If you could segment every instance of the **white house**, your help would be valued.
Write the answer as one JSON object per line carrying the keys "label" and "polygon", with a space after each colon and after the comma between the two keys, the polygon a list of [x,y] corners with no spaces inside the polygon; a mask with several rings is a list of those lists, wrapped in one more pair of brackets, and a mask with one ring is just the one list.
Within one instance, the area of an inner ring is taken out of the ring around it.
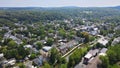
{"label": "white house", "polygon": [[102,44],[103,46],[107,46],[106,45],[108,42],[108,40],[103,37],[104,38],[100,38],[98,41],[98,43]]}
{"label": "white house", "polygon": [[45,46],[42,48],[43,50],[48,52],[52,47],[48,46]]}
{"label": "white house", "polygon": [[4,55],[2,52],[0,55],[0,57],[1,59]]}
{"label": "white house", "polygon": [[14,65],[16,62],[16,60],[14,59],[10,59],[7,64],[12,65]]}
{"label": "white house", "polygon": [[99,49],[93,49],[95,50],[90,50],[84,57],[84,63],[86,64],[90,62],[98,53],[99,51]]}
{"label": "white house", "polygon": [[32,46],[33,45],[25,45],[24,48],[27,49],[25,48],[30,48],[31,50]]}

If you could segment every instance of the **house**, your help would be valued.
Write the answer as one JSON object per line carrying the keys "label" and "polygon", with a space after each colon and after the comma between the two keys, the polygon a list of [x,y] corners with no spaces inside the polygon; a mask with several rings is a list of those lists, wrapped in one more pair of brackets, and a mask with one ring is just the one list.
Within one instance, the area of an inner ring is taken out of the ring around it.
{"label": "house", "polygon": [[4,26],[1,28],[9,31],[9,27],[5,26]]}
{"label": "house", "polygon": [[89,53],[94,57],[98,54],[99,50],[100,49],[93,49],[95,50],[91,50],[87,53]]}
{"label": "house", "polygon": [[84,42],[85,38],[78,37],[74,37],[75,40],[82,43]]}
{"label": "house", "polygon": [[24,47],[25,49],[29,48],[32,49],[32,45],[25,45]]}
{"label": "house", "polygon": [[88,59],[92,58],[92,54],[88,53],[83,57],[87,60],[90,60]]}
{"label": "house", "polygon": [[35,48],[31,48],[30,53],[38,53],[40,51]]}
{"label": "house", "polygon": [[61,53],[63,54],[67,52],[68,50],[69,49],[77,45],[78,43],[78,41],[73,40],[66,43],[63,43],[58,47]]}
{"label": "house", "polygon": [[99,29],[97,28],[93,28],[94,31],[97,31]]}
{"label": "house", "polygon": [[4,57],[4,54],[2,52],[0,55],[0,58]]}
{"label": "house", "polygon": [[44,46],[42,49],[46,52],[47,52],[53,47],[48,46]]}
{"label": "house", "polygon": [[105,48],[102,48],[100,51],[99,55],[105,56],[106,55],[106,51],[109,49]]}
{"label": "house", "polygon": [[108,40],[103,37],[99,39],[98,42],[99,43],[104,46],[106,46],[106,45],[108,42]]}
{"label": "house", "polygon": [[39,56],[39,57],[34,59],[33,61],[36,65],[41,66],[43,65],[43,60],[44,60],[43,56]]}
{"label": "house", "polygon": [[11,35],[11,34],[10,30],[8,33],[5,33],[4,38],[5,39],[10,38],[16,42],[18,44],[22,44],[23,43],[22,40],[21,40],[15,36]]}
{"label": "house", "polygon": [[34,62],[30,61],[28,61],[24,63],[26,67],[27,68],[38,68],[34,66],[31,64]]}
{"label": "house", "polygon": [[112,34],[108,34],[108,37],[112,38],[114,36],[114,32],[113,34],[111,33]]}
{"label": "house", "polygon": [[38,53],[39,51],[31,45],[25,45],[24,48],[26,49],[30,49],[29,52],[32,53]]}
{"label": "house", "polygon": [[118,37],[114,39],[112,43],[112,46],[118,43],[120,43],[120,37]]}
{"label": "house", "polygon": [[58,42],[62,42],[66,43],[67,41],[67,39],[61,39],[59,40],[58,41]]}
{"label": "house", "polygon": [[96,31],[95,31],[88,32],[92,35],[97,35],[99,33]]}
{"label": "house", "polygon": [[9,65],[13,65],[17,62],[16,61],[13,57],[13,59],[11,59],[6,63]]}
{"label": "house", "polygon": [[48,46],[44,46],[41,50],[40,48],[40,54],[44,57],[48,57],[49,55],[49,51],[50,51],[52,47]]}
{"label": "house", "polygon": [[39,42],[43,44],[46,44],[46,40],[39,40],[41,41],[37,41],[33,44],[35,45]]}
{"label": "house", "polygon": [[6,63],[9,62],[5,59],[1,59],[3,60],[0,60],[0,68],[4,68],[9,65]]}
{"label": "house", "polygon": [[98,54],[99,50],[100,49],[93,49],[95,50],[90,50],[84,57],[84,59],[83,63],[87,64]]}

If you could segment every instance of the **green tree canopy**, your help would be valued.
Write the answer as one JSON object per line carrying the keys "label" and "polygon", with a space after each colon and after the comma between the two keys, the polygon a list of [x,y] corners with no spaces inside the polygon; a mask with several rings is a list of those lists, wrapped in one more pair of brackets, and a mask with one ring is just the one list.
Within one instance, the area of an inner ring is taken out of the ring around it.
{"label": "green tree canopy", "polygon": [[44,45],[40,42],[38,42],[36,43],[37,47],[38,50],[42,48],[43,46]]}
{"label": "green tree canopy", "polygon": [[51,68],[51,66],[47,63],[46,62],[42,68]]}
{"label": "green tree canopy", "polygon": [[50,63],[53,64],[59,59],[61,58],[59,53],[57,49],[56,48],[52,48],[50,54],[51,54],[50,57]]}
{"label": "green tree canopy", "polygon": [[104,68],[108,68],[109,66],[109,60],[107,56],[100,56],[100,60],[102,61],[101,67]]}
{"label": "green tree canopy", "polygon": [[51,46],[53,44],[54,40],[55,39],[49,38],[48,39],[46,45],[49,46]]}
{"label": "green tree canopy", "polygon": [[12,40],[8,42],[8,47],[13,48],[17,47],[17,43],[14,41]]}

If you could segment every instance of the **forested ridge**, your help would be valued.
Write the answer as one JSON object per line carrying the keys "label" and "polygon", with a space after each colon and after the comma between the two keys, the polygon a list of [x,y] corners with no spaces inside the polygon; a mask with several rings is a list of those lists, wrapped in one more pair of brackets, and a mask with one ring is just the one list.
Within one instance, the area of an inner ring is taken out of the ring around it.
{"label": "forested ridge", "polygon": [[0,21],[2,24],[2,21],[6,20],[6,22],[15,22],[22,21],[28,23],[30,23],[42,21],[42,22],[44,21],[45,22],[51,20],[49,21],[56,20],[61,20],[75,18],[87,18],[89,20],[98,21],[98,19],[109,19],[107,20],[115,19],[120,20],[119,15],[120,17],[120,11],[119,9],[111,8],[88,8],[72,7],[67,7],[51,8],[42,8],[36,7],[26,8],[28,7],[24,8],[20,8],[20,7],[18,8],[0,8]]}

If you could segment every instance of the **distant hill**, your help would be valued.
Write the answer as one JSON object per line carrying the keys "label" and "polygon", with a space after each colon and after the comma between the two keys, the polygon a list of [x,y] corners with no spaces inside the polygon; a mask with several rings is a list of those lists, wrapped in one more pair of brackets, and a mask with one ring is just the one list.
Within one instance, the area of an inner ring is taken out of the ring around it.
{"label": "distant hill", "polygon": [[43,22],[50,20],[50,21],[57,20],[71,19],[71,18],[75,19],[73,18],[82,18],[80,19],[85,18],[90,20],[95,19],[105,19],[110,17],[113,18],[120,17],[120,10],[117,9],[120,9],[120,6],[114,7],[81,7],[69,6],[66,6],[62,7],[0,7],[0,19],[3,19],[3,21],[9,20],[10,21],[16,22],[16,20],[20,21],[24,21],[29,23],[34,22],[44,21]]}
{"label": "distant hill", "polygon": [[115,9],[119,9],[120,11],[120,6],[115,6],[117,7],[109,7]]}

